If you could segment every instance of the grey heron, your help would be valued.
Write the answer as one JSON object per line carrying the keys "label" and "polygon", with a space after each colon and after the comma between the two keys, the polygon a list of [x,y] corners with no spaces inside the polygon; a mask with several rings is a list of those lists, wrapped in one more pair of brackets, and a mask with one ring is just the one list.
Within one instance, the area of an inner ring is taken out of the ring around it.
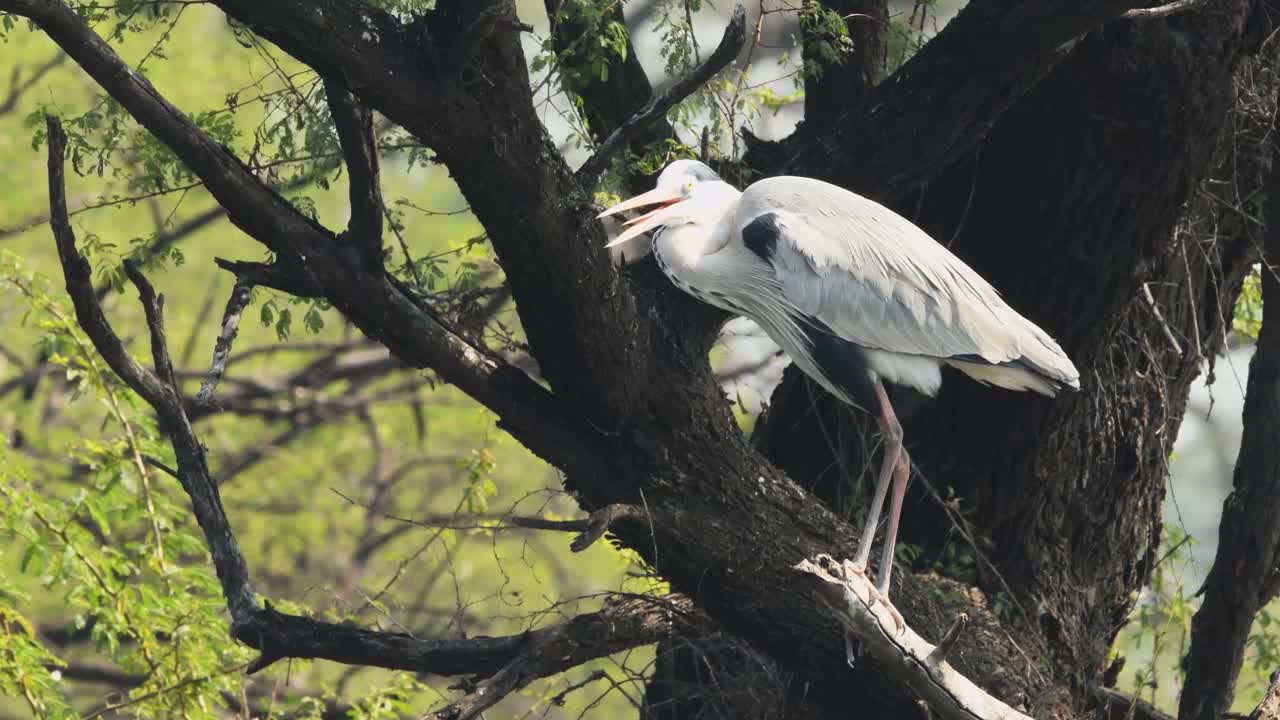
{"label": "grey heron", "polygon": [[1079,389],[1079,373],[1057,343],[1043,330],[1008,306],[988,282],[911,222],[878,203],[826,182],[802,177],[774,177],[758,181],[740,192],[701,162],[679,159],[662,170],[655,189],[606,209],[601,218],[627,210],[657,207],[624,223],[629,227],[608,245],[613,247],[652,230],[654,260],[678,288],[705,302],[756,321],[806,375],[840,400],[875,414],[886,449],[855,563],[865,571],[882,506],[892,480],[893,493],[876,586],[887,601],[901,507],[910,472],[910,460],[902,442],[903,434],[881,380],[904,385],[931,396],[940,389],[942,365],[950,365],[982,383],[1054,396],[1061,388]]}

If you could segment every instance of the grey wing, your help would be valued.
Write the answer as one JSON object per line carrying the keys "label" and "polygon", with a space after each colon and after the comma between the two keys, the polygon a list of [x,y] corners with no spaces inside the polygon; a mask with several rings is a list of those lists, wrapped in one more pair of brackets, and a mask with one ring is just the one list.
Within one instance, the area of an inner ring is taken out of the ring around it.
{"label": "grey wing", "polygon": [[805,178],[779,177],[761,181],[748,188],[740,201],[737,220],[747,243],[762,221],[772,225],[773,242],[766,249],[778,284],[794,311],[820,322],[839,336],[860,346],[898,353],[997,366],[1017,364],[1058,383],[1077,387],[1079,374],[1052,337],[1005,304],[994,288],[964,263],[907,220],[875,202],[823,182]]}

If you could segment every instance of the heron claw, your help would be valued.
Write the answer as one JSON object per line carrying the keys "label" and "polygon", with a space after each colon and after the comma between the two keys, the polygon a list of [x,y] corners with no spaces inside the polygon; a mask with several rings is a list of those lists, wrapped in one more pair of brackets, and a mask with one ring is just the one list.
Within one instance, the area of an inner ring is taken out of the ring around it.
{"label": "heron claw", "polygon": [[878,602],[884,605],[889,612],[894,622],[896,630],[895,635],[901,635],[905,629],[905,621],[901,614],[890,601],[887,593],[883,593],[873,587],[871,595],[872,602]]}

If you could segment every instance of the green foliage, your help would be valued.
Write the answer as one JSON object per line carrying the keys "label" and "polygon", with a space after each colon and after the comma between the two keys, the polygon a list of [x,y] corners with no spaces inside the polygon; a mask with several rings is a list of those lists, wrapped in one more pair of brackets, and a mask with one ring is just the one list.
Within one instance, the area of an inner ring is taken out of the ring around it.
{"label": "green foliage", "polygon": [[1245,277],[1240,295],[1236,302],[1233,319],[1233,329],[1235,333],[1245,338],[1256,341],[1261,328],[1262,316],[1261,265],[1255,265],[1254,269]]}
{"label": "green foliage", "polygon": [[846,23],[839,13],[825,6],[817,0],[807,0],[799,13],[800,28],[811,38],[808,45],[808,57],[804,60],[803,77],[820,78],[829,68],[837,68],[843,64],[852,48],[852,43]]}

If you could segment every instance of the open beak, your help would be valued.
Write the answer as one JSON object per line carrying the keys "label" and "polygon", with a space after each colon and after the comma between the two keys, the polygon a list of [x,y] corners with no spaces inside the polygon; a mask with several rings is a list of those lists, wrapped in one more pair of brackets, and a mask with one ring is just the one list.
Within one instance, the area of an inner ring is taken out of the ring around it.
{"label": "open beak", "polygon": [[683,195],[660,189],[656,189],[624,201],[605,210],[596,217],[603,218],[623,211],[655,205],[659,205],[656,209],[626,222],[628,229],[606,245],[606,247],[613,247],[621,244],[662,224],[670,208],[685,199]]}

